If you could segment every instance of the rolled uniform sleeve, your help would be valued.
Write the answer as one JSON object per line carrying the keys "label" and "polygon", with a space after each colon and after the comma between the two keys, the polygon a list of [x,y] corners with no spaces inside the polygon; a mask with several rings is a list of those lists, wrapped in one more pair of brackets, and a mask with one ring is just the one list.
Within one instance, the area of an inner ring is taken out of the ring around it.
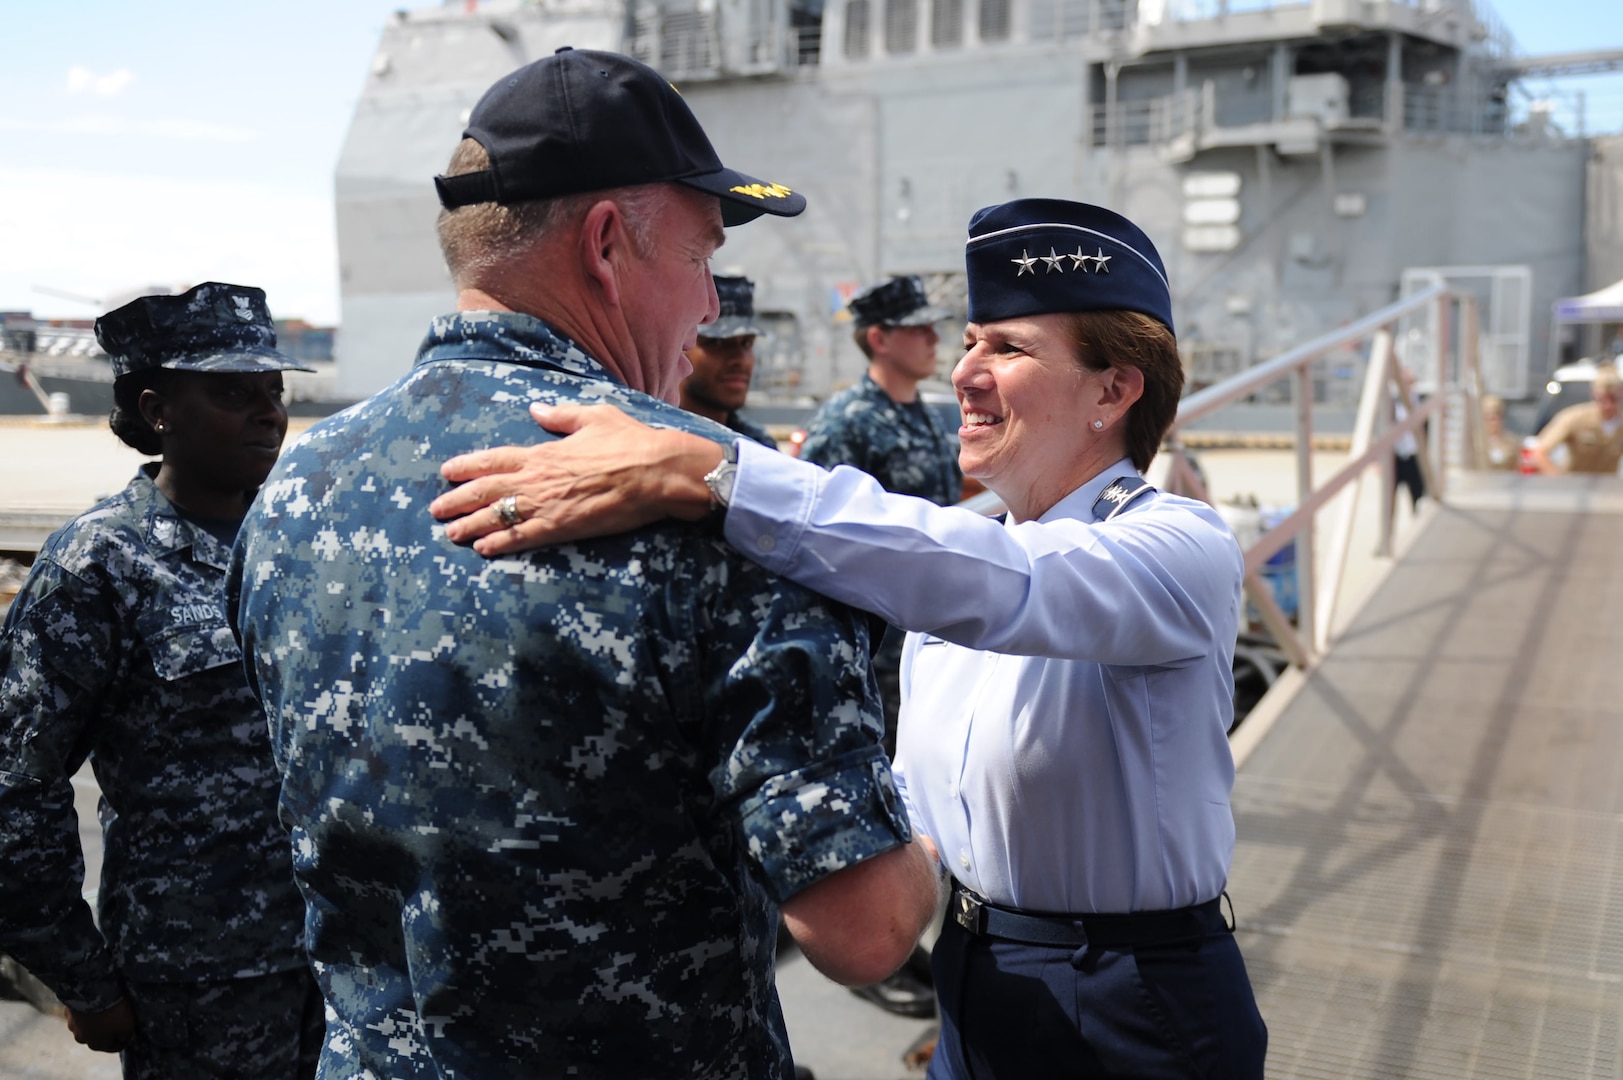
{"label": "rolled uniform sleeve", "polygon": [[0,947],[47,984],[70,1009],[96,1012],[114,1005],[121,995],[112,957],[82,894],[85,872],[71,778],[84,758],[97,701],[115,646],[107,630],[112,620],[86,585],[48,562],[40,562],[12,607],[0,643],[0,864]]}
{"label": "rolled uniform sleeve", "polygon": [[726,582],[707,607],[698,639],[709,641],[703,708],[711,725],[732,745],[712,780],[718,804],[730,807],[750,861],[758,867],[770,895],[779,904],[822,877],[909,842],[912,834],[880,743],[883,719],[868,663],[867,628],[859,615],[733,557],[717,570]]}

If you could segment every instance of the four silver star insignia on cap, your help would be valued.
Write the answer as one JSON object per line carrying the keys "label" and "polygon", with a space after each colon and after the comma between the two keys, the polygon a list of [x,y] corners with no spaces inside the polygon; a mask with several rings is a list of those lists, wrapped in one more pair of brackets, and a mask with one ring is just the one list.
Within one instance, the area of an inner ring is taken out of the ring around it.
{"label": "four silver star insignia on cap", "polygon": [[1071,260],[1071,271],[1090,272],[1087,264],[1091,262],[1093,266],[1092,273],[1111,273],[1108,264],[1113,257],[1104,254],[1102,247],[1098,247],[1096,256],[1085,255],[1080,245],[1074,254],[1060,255],[1052,246],[1048,256],[1031,257],[1026,249],[1022,249],[1021,256],[1010,260],[1018,267],[1016,277],[1028,274],[1036,275],[1035,264],[1040,261],[1045,264],[1048,273],[1064,273],[1066,268],[1063,264],[1066,259]]}

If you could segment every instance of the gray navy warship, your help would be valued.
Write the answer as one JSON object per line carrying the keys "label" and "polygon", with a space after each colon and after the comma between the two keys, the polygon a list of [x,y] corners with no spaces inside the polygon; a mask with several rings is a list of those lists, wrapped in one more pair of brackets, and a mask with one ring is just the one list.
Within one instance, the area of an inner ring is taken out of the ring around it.
{"label": "gray navy warship", "polygon": [[[757,307],[770,328],[751,399],[818,398],[854,379],[863,364],[843,321],[842,303],[854,288],[889,273],[924,274],[935,301],[962,313],[964,225],[975,208],[1020,196],[1056,196],[1104,203],[1141,223],[1165,255],[1193,385],[1209,384],[1345,323],[1441,276],[1482,295],[1488,387],[1512,399],[1527,397],[1558,359],[1548,349],[1551,303],[1623,275],[1623,139],[1560,131],[1542,111],[1512,108],[1527,77],[1623,69],[1623,50],[1540,58],[1521,57],[1491,12],[1470,0],[1329,0],[1194,7],[1171,0],[467,0],[396,14],[384,29],[338,165],[335,190],[342,293],[337,384],[342,397],[363,397],[406,371],[428,319],[454,306],[432,230],[437,207],[432,186],[479,95],[504,72],[565,45],[622,51],[654,65],[682,91],[725,159],[804,193],[810,207],[800,219],[733,230],[714,263],[755,279]],[[1333,401],[1353,380],[1327,363],[1320,395]]]}
{"label": "gray navy warship", "polygon": [[[335,200],[342,304],[335,363],[292,389],[303,412],[364,398],[406,371],[430,318],[455,306],[436,243],[433,175],[442,170],[475,101],[503,73],[565,45],[623,51],[655,66],[683,92],[726,160],[797,188],[810,200],[802,218],[732,230],[715,267],[752,276],[765,326],[751,411],[789,401],[789,416],[855,379],[863,365],[846,326],[843,302],[858,286],[892,273],[923,274],[935,302],[962,314],[964,227],[975,208],[1025,195],[1076,198],[1109,205],[1143,225],[1166,259],[1192,388],[1208,385],[1338,327],[1440,277],[1480,296],[1487,389],[1525,401],[1559,363],[1584,351],[1570,329],[1551,322],[1552,303],[1623,279],[1623,135],[1584,136],[1525,106],[1531,79],[1610,71],[1623,83],[1623,49],[1525,58],[1492,13],[1474,0],[552,0],[454,0],[393,15],[383,29],[335,173]],[[0,369],[27,365],[34,386],[0,378],[0,412],[44,412],[67,391],[77,412],[103,412],[110,374],[85,330],[19,331],[0,331]],[[1359,364],[1326,361],[1314,392],[1321,404],[1349,403]],[[955,357],[955,334],[942,342],[943,372]]]}

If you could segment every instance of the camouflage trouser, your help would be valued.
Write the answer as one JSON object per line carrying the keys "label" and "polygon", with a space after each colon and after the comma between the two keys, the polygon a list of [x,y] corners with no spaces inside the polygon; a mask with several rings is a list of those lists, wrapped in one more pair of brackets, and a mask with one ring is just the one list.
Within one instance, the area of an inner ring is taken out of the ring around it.
{"label": "camouflage trouser", "polygon": [[323,1006],[320,992],[310,972],[304,968],[265,976],[200,983],[127,983],[125,988],[136,1014],[137,1034],[121,1055],[124,1080],[309,1080],[314,1077],[323,1042]]}

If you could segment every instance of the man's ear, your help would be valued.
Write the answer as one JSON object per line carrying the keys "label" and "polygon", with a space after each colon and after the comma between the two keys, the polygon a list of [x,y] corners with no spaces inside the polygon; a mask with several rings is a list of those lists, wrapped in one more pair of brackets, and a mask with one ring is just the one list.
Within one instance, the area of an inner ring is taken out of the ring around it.
{"label": "man's ear", "polygon": [[885,332],[885,327],[873,325],[866,328],[865,333],[865,340],[868,346],[870,355],[875,354],[881,351]]}
{"label": "man's ear", "polygon": [[583,218],[579,240],[579,251],[586,277],[598,285],[608,306],[619,306],[622,298],[620,276],[628,258],[635,256],[620,208],[613,200],[604,199],[592,204]]}

